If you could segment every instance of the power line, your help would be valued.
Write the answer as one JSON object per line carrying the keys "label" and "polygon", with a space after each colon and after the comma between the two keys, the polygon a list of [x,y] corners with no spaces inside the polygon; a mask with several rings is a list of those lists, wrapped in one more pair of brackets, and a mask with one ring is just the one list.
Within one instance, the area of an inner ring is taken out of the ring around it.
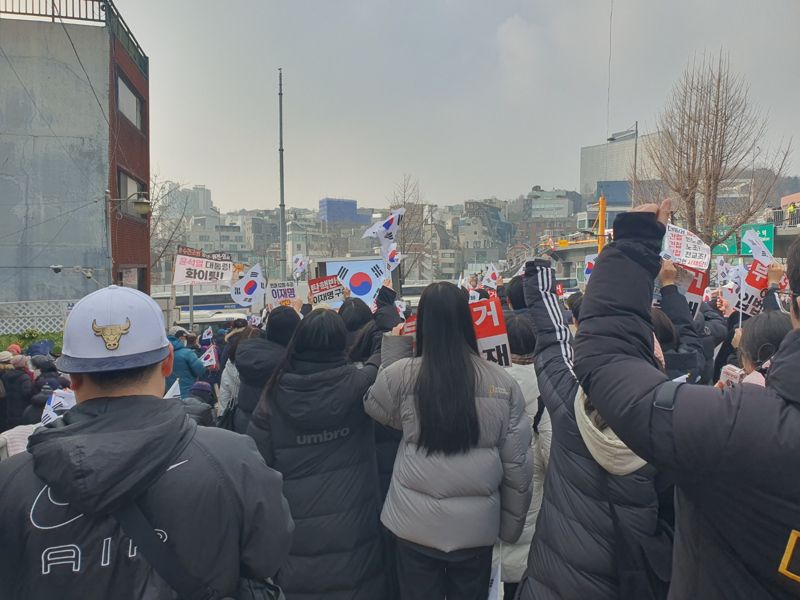
{"label": "power line", "polygon": [[44,224],[50,222],[63,218],[104,199],[105,197],[95,199],[88,202],[75,208],[55,216],[30,225],[28,225],[16,231],[0,236],[0,240],[17,235]]}
{"label": "power line", "polygon": [[82,167],[78,164],[73,155],[61,140],[66,136],[60,136],[56,133],[51,124],[39,107],[34,97],[22,79],[6,52],[0,44],[0,51],[25,93],[38,114],[60,146],[65,153],[70,159],[84,178],[86,179],[87,183],[92,184],[91,178]]}

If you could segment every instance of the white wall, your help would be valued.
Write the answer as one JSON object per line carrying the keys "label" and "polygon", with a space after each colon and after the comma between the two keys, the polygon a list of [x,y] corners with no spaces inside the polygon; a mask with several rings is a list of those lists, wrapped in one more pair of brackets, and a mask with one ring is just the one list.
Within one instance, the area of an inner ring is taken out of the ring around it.
{"label": "white wall", "polygon": [[[0,38],[4,50],[19,75],[20,82],[4,57],[0,56],[0,301],[77,298],[97,288],[97,284],[65,269],[59,276],[46,269],[11,269],[7,267],[32,267],[56,264],[106,269],[95,273],[96,280],[105,285],[110,281],[104,211],[104,194],[108,184],[109,129],[60,23],[0,19]],[[108,110],[109,80],[109,37],[104,27],[85,25],[66,25],[106,114]]]}

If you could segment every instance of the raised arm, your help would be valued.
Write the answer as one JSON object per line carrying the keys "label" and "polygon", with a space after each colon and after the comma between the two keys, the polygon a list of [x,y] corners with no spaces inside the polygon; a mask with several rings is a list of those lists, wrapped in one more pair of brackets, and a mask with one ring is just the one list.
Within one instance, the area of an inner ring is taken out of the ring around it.
{"label": "raised arm", "polygon": [[[778,432],[765,430],[771,422],[757,411],[779,413],[782,403],[773,392],[755,386],[741,385],[721,391],[710,387],[668,382],[666,377],[655,365],[649,313],[653,280],[659,269],[659,253],[664,229],[653,213],[633,212],[619,216],[615,223],[614,242],[605,249],[597,260],[581,309],[581,321],[576,343],[575,371],[591,402],[621,439],[642,458],[660,467],[670,469],[678,479],[701,476],[711,481],[715,476],[745,476],[749,468],[757,469],[757,462],[733,455],[753,452],[759,447],[757,435],[772,440]],[[773,452],[766,447],[758,451]]]}
{"label": "raised arm", "polygon": [[565,322],[555,291],[555,272],[549,261],[537,259],[526,264],[523,284],[526,306],[536,331],[535,366],[543,399],[551,413],[561,404],[572,406],[577,383],[573,370],[573,361],[572,334]]}

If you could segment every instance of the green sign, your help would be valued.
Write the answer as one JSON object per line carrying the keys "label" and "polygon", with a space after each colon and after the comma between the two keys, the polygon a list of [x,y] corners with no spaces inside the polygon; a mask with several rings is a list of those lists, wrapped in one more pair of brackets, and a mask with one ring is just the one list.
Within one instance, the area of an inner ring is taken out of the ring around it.
{"label": "green sign", "polygon": [[[714,247],[712,251],[713,255],[737,255],[737,241],[735,233],[731,233],[729,237],[724,240]],[[723,235],[727,231],[728,227],[715,227],[715,237]]]}
{"label": "green sign", "polygon": [[[740,237],[743,237],[748,230],[752,230],[756,232],[769,251],[774,254],[774,224],[768,223],[760,223],[756,224],[745,224],[740,229]],[[742,242],[742,248],[741,253],[744,255],[752,255],[752,250],[746,243]]]}

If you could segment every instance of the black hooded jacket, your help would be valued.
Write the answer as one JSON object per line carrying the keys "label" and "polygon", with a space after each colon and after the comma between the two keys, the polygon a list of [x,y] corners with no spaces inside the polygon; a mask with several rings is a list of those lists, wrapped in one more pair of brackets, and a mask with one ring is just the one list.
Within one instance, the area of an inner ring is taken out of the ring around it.
{"label": "black hooded jacket", "polygon": [[679,291],[676,285],[668,285],[661,288],[661,309],[674,325],[678,338],[676,345],[670,348],[662,347],[668,377],[672,379],[684,376],[691,382],[695,382],[702,378],[705,372],[705,355],[702,342],[696,328],[692,314],[686,299]]}
{"label": "black hooded jacket", "polygon": [[[525,300],[536,330],[535,366],[541,397],[551,418],[553,433],[543,499],[529,555],[527,570],[520,584],[519,600],[591,599],[596,600],[641,600],[665,596],[665,583],[669,578],[671,544],[663,529],[662,497],[671,497],[670,485],[661,483],[656,470],[648,464],[626,475],[612,475],[594,459],[582,437],[576,420],[575,401],[579,386],[573,370],[574,363],[571,331],[566,325],[555,294],[555,273],[546,260],[527,262],[524,278]],[[655,595],[630,594],[631,586],[654,576]],[[647,565],[631,565],[630,556],[646,557]],[[611,514],[610,505],[615,509],[617,524]],[[584,324],[582,310],[580,328]],[[655,572],[662,578],[658,583]]]}
{"label": "black hooded jacket", "polygon": [[296,528],[290,555],[280,570],[277,580],[290,600],[377,600],[385,597],[384,563],[382,553],[380,514],[381,508],[372,421],[364,412],[363,397],[376,378],[379,359],[374,356],[362,369],[346,363],[343,356],[310,358],[295,362],[281,378],[277,388],[261,401],[253,414],[248,432],[255,440],[266,461],[284,475],[286,496],[291,506]]}
{"label": "black hooded jacket", "polygon": [[787,599],[800,597],[800,371],[800,331],[789,332],[776,354],[766,378],[766,388],[745,383],[721,390],[706,386],[671,383],[652,363],[653,346],[649,318],[650,296],[654,278],[659,270],[659,254],[665,229],[651,213],[628,213],[616,217],[613,242],[603,251],[595,264],[581,312],[581,324],[577,338],[575,371],[593,404],[617,434],[639,456],[673,476],[676,483],[676,534],[670,598],[680,599],[727,600]]}
{"label": "black hooded jacket", "polygon": [[252,414],[258,403],[263,390],[272,374],[283,358],[287,348],[275,342],[267,339],[263,336],[242,341],[236,353],[236,365],[240,378],[240,389],[237,397],[238,407],[234,417],[234,430],[238,433],[246,433]]}
{"label": "black hooded jacket", "polygon": [[5,406],[6,412],[4,425],[7,430],[23,423],[23,414],[29,405],[34,392],[33,387],[33,383],[29,375],[23,369],[15,368],[10,365],[0,365],[0,377],[5,389]]}
{"label": "black hooded jacket", "polygon": [[0,462],[0,585],[3,600],[172,600],[176,595],[138,552],[134,543],[123,533],[112,512],[135,501],[187,570],[223,595],[234,594],[240,575],[263,578],[274,575],[287,554],[293,526],[279,474],[266,466],[249,438],[213,428],[198,428],[186,416],[180,403],[149,396],[90,400],[78,405],[46,428],[39,428],[29,439],[29,451]]}

